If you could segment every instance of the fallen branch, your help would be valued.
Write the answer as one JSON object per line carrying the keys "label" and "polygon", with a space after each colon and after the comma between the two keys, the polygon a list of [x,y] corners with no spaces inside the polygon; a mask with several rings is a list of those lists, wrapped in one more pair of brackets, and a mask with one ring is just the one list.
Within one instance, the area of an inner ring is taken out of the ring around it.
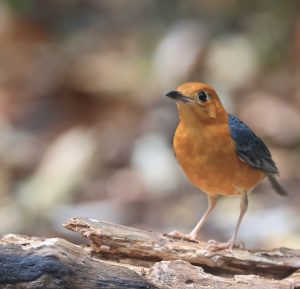
{"label": "fallen branch", "polygon": [[43,240],[35,238],[31,238],[23,236],[10,235],[3,238],[0,243],[0,288],[30,288],[63,289],[67,288],[78,289],[110,288],[127,289],[127,288],[152,289],[157,288],[142,276],[133,271],[128,268],[111,264],[110,262],[98,260],[90,257],[90,251],[59,238],[55,238]]}
{"label": "fallen branch", "polygon": [[215,275],[226,276],[232,276],[238,274],[253,274],[269,278],[278,279],[282,279],[287,277],[300,268],[300,250],[293,250],[284,248],[267,251],[251,251],[236,249],[232,253],[227,250],[213,252],[206,250],[207,244],[204,242],[194,242],[171,237],[166,235],[108,223],[82,218],[71,219],[63,226],[86,237],[92,241],[92,249],[94,253],[98,253],[100,258],[117,259],[122,263],[132,259],[137,264],[149,267],[162,260],[184,260],[191,264],[202,267],[205,271]]}
{"label": "fallen branch", "polygon": [[149,289],[156,288],[160,289],[215,288],[273,288],[300,288],[300,250],[276,249],[269,251],[258,251],[234,250],[233,254],[227,251],[213,252],[207,251],[205,242],[192,242],[174,238],[161,234],[84,218],[75,218],[68,221],[65,227],[86,237],[91,240],[91,246],[78,246],[59,238],[46,239],[32,238],[24,236],[8,235],[0,240],[0,288],[54,288],[89,288],[128,288]]}

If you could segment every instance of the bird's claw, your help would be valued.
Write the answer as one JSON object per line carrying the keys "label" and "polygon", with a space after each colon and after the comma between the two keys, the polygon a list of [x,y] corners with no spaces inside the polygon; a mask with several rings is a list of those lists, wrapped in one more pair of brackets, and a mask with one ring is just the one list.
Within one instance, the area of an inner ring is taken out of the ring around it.
{"label": "bird's claw", "polygon": [[177,231],[173,231],[165,235],[170,236],[177,238],[189,241],[193,241],[194,242],[196,241],[196,237],[195,235],[190,233],[191,234],[184,234]]}
{"label": "bird's claw", "polygon": [[214,240],[209,240],[207,244],[207,250],[212,251],[217,251],[222,250],[229,249],[232,254],[233,248],[245,249],[245,244],[242,242],[238,243],[240,244],[235,244],[233,240],[234,239],[230,239],[230,240],[224,243],[218,242]]}
{"label": "bird's claw", "polygon": [[224,243],[218,242],[214,240],[209,240],[207,244],[207,250],[212,251],[217,251],[227,249],[231,249],[232,245],[232,244],[231,240],[227,242]]}

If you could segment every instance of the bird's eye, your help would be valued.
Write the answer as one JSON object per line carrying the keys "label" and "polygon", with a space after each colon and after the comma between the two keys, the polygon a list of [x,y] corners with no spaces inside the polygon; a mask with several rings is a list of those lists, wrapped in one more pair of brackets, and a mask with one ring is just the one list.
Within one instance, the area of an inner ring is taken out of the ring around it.
{"label": "bird's eye", "polygon": [[210,99],[210,97],[206,91],[203,90],[198,93],[198,98],[201,102],[205,102]]}

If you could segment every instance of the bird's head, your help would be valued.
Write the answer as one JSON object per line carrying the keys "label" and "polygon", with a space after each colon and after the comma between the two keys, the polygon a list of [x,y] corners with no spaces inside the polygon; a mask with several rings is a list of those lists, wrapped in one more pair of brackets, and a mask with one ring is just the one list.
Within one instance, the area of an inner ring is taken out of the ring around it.
{"label": "bird's head", "polygon": [[224,108],[215,91],[212,87],[207,84],[198,82],[192,82],[190,83],[185,83],[179,86],[176,90],[167,92],[166,96],[176,101],[181,121],[192,123],[199,122],[204,123],[213,123],[227,121],[227,115]]}

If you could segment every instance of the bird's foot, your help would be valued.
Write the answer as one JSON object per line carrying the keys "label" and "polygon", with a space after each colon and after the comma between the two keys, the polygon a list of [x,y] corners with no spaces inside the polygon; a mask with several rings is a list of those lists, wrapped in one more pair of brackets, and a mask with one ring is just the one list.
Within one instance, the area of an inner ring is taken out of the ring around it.
{"label": "bird's foot", "polygon": [[245,248],[245,246],[243,242],[238,243],[240,244],[235,244],[234,240],[231,238],[230,240],[224,243],[218,242],[214,240],[209,240],[208,242],[207,249],[211,251],[217,251],[222,250],[229,249],[232,254],[233,248]]}
{"label": "bird's foot", "polygon": [[173,231],[169,233],[166,235],[171,236],[176,238],[185,239],[183,240],[193,241],[195,242],[197,237],[198,236],[192,233],[186,234],[181,233],[177,231]]}

